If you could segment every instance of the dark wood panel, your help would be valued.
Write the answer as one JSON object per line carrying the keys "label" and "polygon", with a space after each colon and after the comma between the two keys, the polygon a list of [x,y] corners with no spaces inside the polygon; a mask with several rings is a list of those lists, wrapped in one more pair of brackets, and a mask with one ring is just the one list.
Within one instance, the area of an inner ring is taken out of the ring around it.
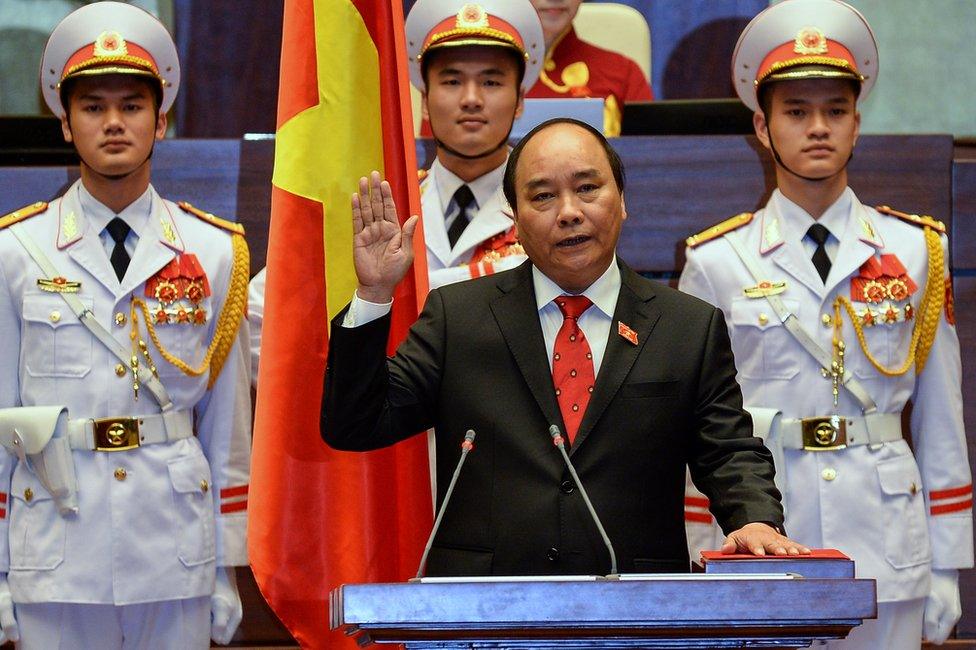
{"label": "dark wood panel", "polygon": [[160,195],[172,201],[185,201],[225,219],[236,220],[237,208],[238,171],[240,164],[240,146],[238,140],[165,140],[157,144],[153,156],[152,183]]}
{"label": "dark wood panel", "polygon": [[297,643],[271,609],[261,594],[249,567],[239,567],[236,572],[244,613],[241,623],[231,642],[232,646],[277,646],[297,647]]}
{"label": "dark wood panel", "polygon": [[[967,425],[968,450],[971,469],[975,467],[976,455],[976,399],[971,398],[976,395],[976,277],[956,277],[954,281],[954,300],[957,328],[962,355],[964,420]],[[963,617],[958,626],[958,635],[964,637],[976,637],[976,571],[964,571],[959,575],[963,609]]]}
{"label": "dark wood panel", "polygon": [[[619,253],[634,267],[644,271],[659,272],[679,271],[684,262],[684,238],[736,213],[756,209],[764,204],[775,185],[773,163],[754,137],[715,136],[711,137],[639,137],[618,139],[612,142],[625,162],[627,174],[626,199],[629,217],[622,234]],[[869,204],[885,203],[901,209],[938,215],[948,221],[951,217],[951,171],[952,142],[949,136],[864,136],[860,141],[850,168],[850,183],[862,201]]]}
{"label": "dark wood panel", "polygon": [[950,241],[952,245],[953,265],[957,268],[976,269],[976,159],[956,160],[953,169],[953,220]]}
{"label": "dark wood panel", "polygon": [[246,133],[269,133],[275,131],[283,9],[284,3],[259,0],[175,0],[177,24],[176,38],[183,66],[181,88],[177,103],[177,132],[182,137],[241,137]]}
{"label": "dark wood panel", "polygon": [[265,266],[271,206],[271,172],[273,168],[274,148],[274,140],[244,140],[240,146],[240,161],[239,184],[237,191],[237,220],[244,225],[251,254],[250,258],[252,275]]}
{"label": "dark wood panel", "polygon": [[38,201],[50,201],[64,192],[71,183],[78,178],[78,168],[54,167],[0,167],[0,215],[6,214],[26,205]]}
{"label": "dark wood panel", "polygon": [[[772,190],[775,180],[771,161],[753,137],[717,136],[709,137],[637,137],[616,139],[614,145],[625,162],[627,177],[626,199],[630,216],[624,228],[619,248],[620,255],[638,270],[654,273],[675,273],[683,266],[684,238],[734,213],[760,208]],[[270,213],[270,182],[273,163],[273,141],[203,140],[167,140],[158,145],[154,159],[153,182],[163,196],[189,201],[225,218],[240,218],[245,222],[252,245],[253,271],[263,267],[267,224]],[[851,183],[864,203],[885,203],[906,210],[937,215],[951,223],[951,166],[952,142],[948,136],[864,136],[851,165]],[[30,179],[29,192],[15,190],[4,196],[12,209],[42,196],[51,197],[66,182],[63,168],[60,176],[47,170]],[[5,187],[8,173],[19,179],[29,178],[32,172],[2,169],[0,180]],[[431,142],[418,142],[418,160],[431,160]]]}

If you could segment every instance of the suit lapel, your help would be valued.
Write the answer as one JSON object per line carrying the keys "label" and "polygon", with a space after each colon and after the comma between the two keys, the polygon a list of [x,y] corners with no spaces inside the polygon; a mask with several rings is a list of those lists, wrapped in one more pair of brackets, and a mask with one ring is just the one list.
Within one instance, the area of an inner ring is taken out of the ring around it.
{"label": "suit lapel", "polygon": [[451,251],[444,222],[444,215],[440,203],[437,175],[437,170],[440,166],[435,164],[422,185],[421,208],[425,243],[429,254],[436,258],[441,269],[451,265]]}
{"label": "suit lapel", "polygon": [[845,232],[841,234],[837,257],[832,266],[826,282],[827,296],[839,284],[850,276],[881,247],[881,241],[873,224],[863,207],[858,201],[854,199],[851,206],[851,212],[847,222]]}
{"label": "suit lapel", "polygon": [[72,187],[64,196],[59,205],[59,232],[57,245],[59,249],[64,249],[74,262],[84,269],[113,295],[119,295],[120,285],[98,232],[92,226],[81,207],[76,186]]}
{"label": "suit lapel", "polygon": [[[593,392],[571,450],[571,454],[581,446],[618,391],[637,359],[661,315],[653,301],[654,295],[653,286],[644,281],[624,263],[620,262],[621,286],[611,325],[606,350]],[[637,346],[617,332],[621,323],[637,333]]]}
{"label": "suit lapel", "polygon": [[532,279],[531,264],[525,263],[498,284],[502,294],[491,302],[490,308],[508,347],[547,422],[558,423],[564,430],[564,426],[553,388],[551,373],[545,353],[545,346],[537,309]]}
{"label": "suit lapel", "polygon": [[504,198],[503,191],[500,186],[484,206],[480,206],[477,213],[463,232],[457,242],[454,252],[458,253],[467,252],[491,237],[500,233],[504,233],[512,227],[513,222],[503,211],[507,204]]}
{"label": "suit lapel", "polygon": [[139,240],[134,254],[121,284],[122,295],[133,291],[175,257],[176,251],[182,252],[182,240],[177,231],[173,217],[161,198],[153,191],[151,214],[144,233]]}
{"label": "suit lapel", "polygon": [[[775,200],[770,200],[763,214],[764,233],[760,246],[760,254],[771,258],[774,264],[805,286],[818,296],[825,296],[825,287],[810,259],[807,258],[805,250],[799,242],[792,239],[785,240],[779,235],[783,230],[784,225]],[[771,227],[777,233],[780,243],[771,244],[768,240],[767,233]]]}

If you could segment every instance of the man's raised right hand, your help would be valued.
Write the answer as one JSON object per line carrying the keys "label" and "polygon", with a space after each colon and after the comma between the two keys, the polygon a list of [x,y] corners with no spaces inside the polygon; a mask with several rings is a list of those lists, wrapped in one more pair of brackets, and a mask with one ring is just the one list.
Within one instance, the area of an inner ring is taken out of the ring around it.
{"label": "man's raised right hand", "polygon": [[379,172],[373,171],[368,179],[364,176],[360,179],[358,192],[352,195],[354,263],[358,281],[357,294],[361,299],[376,303],[387,303],[391,301],[395,287],[406,274],[413,261],[412,239],[419,220],[418,216],[412,215],[401,227],[389,183],[381,178]]}

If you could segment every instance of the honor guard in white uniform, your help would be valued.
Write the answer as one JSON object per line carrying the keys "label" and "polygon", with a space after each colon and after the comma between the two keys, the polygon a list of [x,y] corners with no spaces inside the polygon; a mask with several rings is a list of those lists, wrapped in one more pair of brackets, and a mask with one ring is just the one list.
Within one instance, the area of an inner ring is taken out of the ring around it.
{"label": "honor guard in white uniform", "polygon": [[50,204],[37,203],[0,218],[0,441],[7,451],[0,460],[0,620],[5,638],[21,638],[21,648],[207,648],[213,640],[228,643],[242,613],[232,567],[247,564],[245,536],[249,462],[250,405],[245,313],[249,256],[241,227],[185,204],[162,199],[149,183],[152,145],[166,134],[166,116],[179,88],[180,68],[172,37],[152,15],[125,3],[97,2],[78,9],[56,27],[47,44],[40,73],[43,96],[81,157],[81,179]]}
{"label": "honor guard in white uniform", "polygon": [[[846,168],[858,134],[857,99],[866,97],[878,75],[878,52],[871,29],[860,12],[838,0],[787,0],[759,14],[743,31],[735,50],[732,75],[739,96],[755,113],[756,135],[776,160],[777,188],[762,211],[737,215],[688,239],[687,261],[678,287],[722,308],[728,323],[746,406],[753,416],[755,431],[775,453],[778,484],[784,494],[787,533],[805,545],[840,549],[855,560],[857,576],[877,579],[878,619],[857,628],[841,646],[882,650],[919,648],[922,637],[941,644],[961,615],[957,570],[973,566],[972,487],[962,415],[960,356],[952,309],[945,226],[935,219],[862,204],[848,186]],[[686,511],[691,555],[722,545],[704,497],[689,484]],[[902,430],[903,410],[911,400],[910,429]]]}
{"label": "honor guard in white uniform", "polygon": [[410,11],[406,23],[411,82],[422,91],[422,116],[428,121],[437,146],[436,159],[429,172],[421,172],[422,216],[431,288],[515,267],[526,259],[501,189],[512,126],[522,110],[524,93],[535,84],[545,52],[543,32],[536,12],[528,0],[483,0],[477,3],[465,3],[458,0],[419,0]]}

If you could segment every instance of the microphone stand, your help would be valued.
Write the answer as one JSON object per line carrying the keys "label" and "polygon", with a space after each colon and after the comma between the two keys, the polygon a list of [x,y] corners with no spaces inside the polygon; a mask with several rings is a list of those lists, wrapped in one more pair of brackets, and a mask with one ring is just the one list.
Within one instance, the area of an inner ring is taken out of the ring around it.
{"label": "microphone stand", "polygon": [[436,534],[438,530],[447,507],[452,495],[462,467],[465,461],[467,455],[474,447],[473,442],[475,438],[476,434],[474,430],[469,429],[466,433],[463,441],[461,445],[461,455],[455,469],[434,523],[420,562],[416,576],[410,582],[418,581],[423,578],[426,562]]}
{"label": "microphone stand", "polygon": [[599,518],[565,449],[565,442],[557,425],[551,425],[549,429],[549,433],[553,440],[554,445],[559,449],[566,465],[576,485],[609,553],[611,561],[611,570],[609,575],[613,576],[617,575],[617,563],[615,553],[609,538]]}

